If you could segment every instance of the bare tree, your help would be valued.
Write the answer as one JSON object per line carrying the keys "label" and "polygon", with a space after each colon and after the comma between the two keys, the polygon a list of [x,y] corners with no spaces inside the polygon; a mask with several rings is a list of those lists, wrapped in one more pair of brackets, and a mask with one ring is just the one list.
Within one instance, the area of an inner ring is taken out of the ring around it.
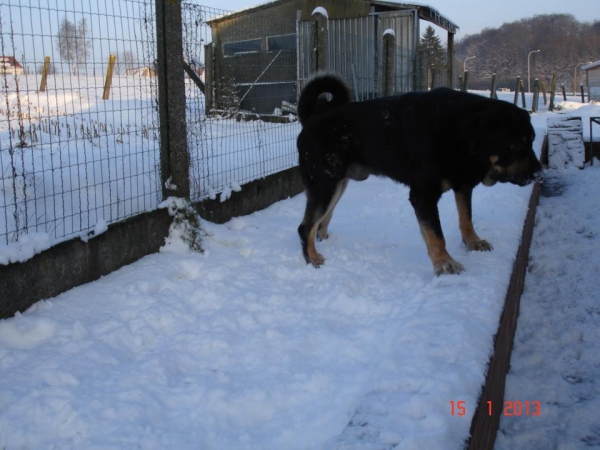
{"label": "bare tree", "polygon": [[86,19],[82,18],[77,26],[64,17],[60,24],[57,39],[57,46],[61,59],[68,62],[69,66],[69,71],[74,75],[76,75],[81,66],[85,64],[91,53],[92,43],[88,36],[88,28]]}
{"label": "bare tree", "polygon": [[117,59],[117,73],[123,75],[129,70],[135,69],[137,62],[137,58],[134,53],[130,49],[118,54]]}
{"label": "bare tree", "polygon": [[537,49],[542,51],[531,58],[531,79],[537,78],[550,82],[553,73],[558,74],[558,82],[571,85],[575,68],[582,62],[596,60],[600,43],[600,22],[589,23],[577,21],[571,14],[552,14],[550,15],[540,15],[505,24],[498,28],[488,28],[477,34],[467,36],[457,43],[457,58],[462,59],[468,55],[477,55],[477,62],[473,67],[469,83],[472,88],[488,88],[492,73],[497,73],[498,86],[513,88],[517,76],[526,77],[528,72],[527,62],[529,51]]}
{"label": "bare tree", "polygon": [[84,16],[79,22],[76,31],[76,53],[78,70],[80,70],[82,65],[84,66],[91,54],[92,42],[88,35],[89,32],[86,19]]}
{"label": "bare tree", "polygon": [[69,71],[73,72],[71,64],[76,60],[76,38],[77,32],[75,24],[71,22],[65,17],[64,17],[60,24],[57,39],[57,46],[61,59],[68,62],[69,66]]}

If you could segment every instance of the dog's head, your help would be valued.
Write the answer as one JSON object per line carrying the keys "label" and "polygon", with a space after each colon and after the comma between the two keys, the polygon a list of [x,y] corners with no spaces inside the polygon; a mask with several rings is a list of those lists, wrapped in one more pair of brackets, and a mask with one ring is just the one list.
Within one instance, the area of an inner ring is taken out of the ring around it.
{"label": "dog's head", "polygon": [[498,182],[508,182],[522,186],[529,184],[537,179],[541,171],[541,166],[532,148],[532,144],[535,138],[535,133],[531,124],[529,113],[509,103],[497,101],[494,107],[466,121],[464,131],[470,134],[471,147],[487,170],[482,182],[485,186],[491,186]]}

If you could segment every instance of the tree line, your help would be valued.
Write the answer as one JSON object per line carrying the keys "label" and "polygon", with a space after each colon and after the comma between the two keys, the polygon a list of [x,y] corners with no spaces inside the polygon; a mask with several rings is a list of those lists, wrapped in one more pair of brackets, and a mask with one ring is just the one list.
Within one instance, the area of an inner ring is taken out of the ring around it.
{"label": "tree line", "polygon": [[[468,56],[476,56],[468,62],[469,78],[469,87],[475,89],[489,89],[492,75],[497,74],[498,88],[514,88],[517,75],[526,81],[528,69],[528,55],[535,50],[541,51],[530,55],[530,67],[532,84],[535,77],[549,84],[553,73],[557,74],[559,86],[563,82],[569,92],[573,88],[575,75],[578,86],[582,79],[580,68],[585,63],[600,60],[600,20],[590,23],[577,21],[571,14],[552,14],[538,16],[504,24],[499,28],[487,28],[477,34],[467,35],[456,43],[456,63],[464,61]],[[457,64],[457,72],[462,72],[463,64]]]}

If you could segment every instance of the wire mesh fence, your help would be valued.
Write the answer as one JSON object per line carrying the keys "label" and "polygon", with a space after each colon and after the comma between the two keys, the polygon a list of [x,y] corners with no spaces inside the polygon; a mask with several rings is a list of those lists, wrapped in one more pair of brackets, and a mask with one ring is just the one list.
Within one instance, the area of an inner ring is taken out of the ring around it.
{"label": "wire mesh fence", "polygon": [[[156,56],[154,12],[153,2],[132,0],[95,2],[33,0],[26,3],[19,1],[0,2],[0,53],[6,61],[0,72],[0,246],[13,244],[25,240],[55,241],[101,229],[106,225],[154,208],[160,200],[160,182],[158,160],[159,136],[156,106],[157,86],[153,67]],[[111,54],[116,56],[116,64],[112,69],[112,83],[106,84]]]}
{"label": "wire mesh fence", "polygon": [[[76,236],[84,237],[103,230],[110,224],[156,208],[162,199],[161,172],[161,133],[158,107],[157,40],[155,0],[109,0],[105,2],[38,0],[0,0],[0,263],[7,263],[1,250],[31,240],[50,244]],[[273,16],[264,8],[253,14],[234,15],[192,2],[181,3],[185,94],[187,143],[190,159],[189,175],[192,201],[218,197],[223,200],[246,183],[297,166],[296,138],[300,129],[295,110],[298,93],[310,71],[310,49],[307,25],[299,21],[295,10]],[[381,73],[381,25],[373,15],[364,18],[331,21],[329,33],[329,66],[345,76],[361,100],[382,96]],[[420,88],[420,72],[414,49],[415,12],[387,14],[387,20],[407,34],[397,34],[395,93]],[[294,8],[292,2],[281,7]]]}
{"label": "wire mesh fence", "polygon": [[[296,104],[296,66],[295,35],[291,41],[289,34],[257,39],[256,31],[247,33],[243,30],[235,33],[235,38],[226,39],[222,42],[212,42],[211,21],[227,15],[227,11],[210,8],[189,3],[183,3],[184,59],[201,73],[207,70],[212,71],[212,83],[208,82],[206,89],[212,89],[214,93],[212,101],[189,79],[186,83],[188,145],[191,163],[190,175],[192,201],[213,198],[220,193],[223,200],[243,184],[295,166],[298,162],[295,141],[300,127],[286,106]],[[266,23],[258,20],[255,29],[265,28]],[[207,52],[207,44],[215,50]]]}

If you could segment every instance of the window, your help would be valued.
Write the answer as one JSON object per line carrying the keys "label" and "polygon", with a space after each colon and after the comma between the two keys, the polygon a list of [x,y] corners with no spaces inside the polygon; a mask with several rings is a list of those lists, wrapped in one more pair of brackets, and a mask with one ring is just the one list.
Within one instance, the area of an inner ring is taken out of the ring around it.
{"label": "window", "polygon": [[273,36],[267,38],[268,50],[271,51],[277,51],[281,50],[285,51],[296,50],[296,34],[291,34],[289,35]]}
{"label": "window", "polygon": [[254,39],[250,40],[227,43],[223,44],[223,48],[224,56],[234,56],[239,54],[260,52],[261,48],[261,39]]}

